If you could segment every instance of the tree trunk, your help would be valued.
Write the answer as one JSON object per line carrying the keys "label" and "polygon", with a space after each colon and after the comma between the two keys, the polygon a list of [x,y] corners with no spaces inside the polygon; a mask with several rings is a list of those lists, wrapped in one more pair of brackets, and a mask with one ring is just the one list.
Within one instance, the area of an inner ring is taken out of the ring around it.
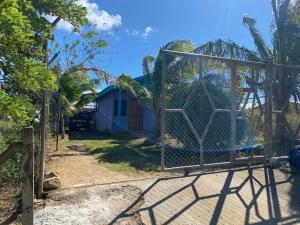
{"label": "tree trunk", "polygon": [[64,139],[65,138],[65,134],[64,119],[64,115],[61,115],[61,139]]}
{"label": "tree trunk", "polygon": [[[282,113],[274,113],[273,116],[273,122],[274,120],[273,127],[273,144],[275,152],[275,153],[280,154],[286,154],[286,153],[290,148],[292,143],[291,142],[291,137],[288,131],[285,120],[285,117],[288,110],[289,105],[290,93],[292,87],[290,84],[294,83],[292,82],[288,83],[288,79],[284,76],[282,75],[287,75],[287,73],[283,71],[280,71],[281,74],[278,75],[278,79],[279,81],[277,85],[275,83],[275,87],[273,93],[274,93],[273,106],[274,110],[278,111],[282,111]],[[287,107],[283,108],[286,103]]]}
{"label": "tree trunk", "polygon": [[59,139],[60,128],[61,112],[61,103],[60,96],[58,96],[58,112],[56,124],[56,151],[58,151]]}

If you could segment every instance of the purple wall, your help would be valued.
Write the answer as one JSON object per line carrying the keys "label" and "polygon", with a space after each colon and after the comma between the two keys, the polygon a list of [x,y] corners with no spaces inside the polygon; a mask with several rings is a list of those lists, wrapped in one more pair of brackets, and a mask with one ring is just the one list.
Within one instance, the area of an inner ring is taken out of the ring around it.
{"label": "purple wall", "polygon": [[[119,120],[120,123],[119,130],[117,125],[118,116],[114,116],[114,100],[118,100],[118,91],[114,90],[101,97],[97,100],[96,107],[95,117],[96,123],[96,130],[101,131],[107,131],[111,132],[116,131],[128,131],[128,102],[129,96],[127,92],[122,92],[122,100],[127,100],[127,116],[121,116]],[[153,113],[151,109],[144,107],[143,112],[143,131],[150,132],[153,128]]]}

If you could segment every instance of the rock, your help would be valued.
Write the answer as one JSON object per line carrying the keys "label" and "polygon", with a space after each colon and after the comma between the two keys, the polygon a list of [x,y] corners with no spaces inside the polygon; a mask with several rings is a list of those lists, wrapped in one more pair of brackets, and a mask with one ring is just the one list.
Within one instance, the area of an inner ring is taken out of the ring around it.
{"label": "rock", "polygon": [[55,172],[51,172],[45,171],[44,178],[46,179],[54,177],[58,177],[57,173]]}
{"label": "rock", "polygon": [[34,199],[34,206],[35,208],[40,206],[44,206],[45,204],[45,200],[41,199]]}
{"label": "rock", "polygon": [[50,190],[59,188],[61,185],[60,179],[57,177],[49,177],[51,178],[46,178],[43,183],[44,190]]}

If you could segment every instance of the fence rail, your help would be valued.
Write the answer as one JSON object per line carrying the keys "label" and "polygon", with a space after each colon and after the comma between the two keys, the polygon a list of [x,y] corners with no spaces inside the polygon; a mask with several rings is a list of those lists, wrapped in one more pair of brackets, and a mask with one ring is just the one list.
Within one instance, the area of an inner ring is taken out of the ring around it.
{"label": "fence rail", "polygon": [[300,67],[239,60],[191,53],[187,53],[165,50],[163,54],[162,99],[162,128],[161,132],[162,138],[161,169],[175,169],[195,167],[208,167],[246,163],[254,160],[259,161],[266,160],[271,157],[287,156],[289,150],[296,142],[300,128],[300,95],[295,97],[300,86]]}
{"label": "fence rail", "polygon": [[17,153],[23,153],[24,158],[22,166],[22,224],[27,225],[33,225],[33,209],[34,195],[33,193],[34,189],[33,184],[34,167],[33,165],[34,161],[33,156],[34,158],[34,144],[33,127],[27,127],[22,130],[22,141],[14,142],[10,144],[6,151],[0,154],[0,165],[1,165],[10,159],[13,159]]}

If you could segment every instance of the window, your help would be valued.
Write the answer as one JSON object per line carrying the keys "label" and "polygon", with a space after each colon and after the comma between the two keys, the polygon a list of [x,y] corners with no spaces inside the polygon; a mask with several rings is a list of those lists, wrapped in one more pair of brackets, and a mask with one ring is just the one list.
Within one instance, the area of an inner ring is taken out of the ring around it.
{"label": "window", "polygon": [[[121,103],[121,116],[127,116],[127,102],[126,100],[122,100]],[[118,100],[114,100],[114,116],[118,116],[118,109],[119,103],[118,105]]]}

